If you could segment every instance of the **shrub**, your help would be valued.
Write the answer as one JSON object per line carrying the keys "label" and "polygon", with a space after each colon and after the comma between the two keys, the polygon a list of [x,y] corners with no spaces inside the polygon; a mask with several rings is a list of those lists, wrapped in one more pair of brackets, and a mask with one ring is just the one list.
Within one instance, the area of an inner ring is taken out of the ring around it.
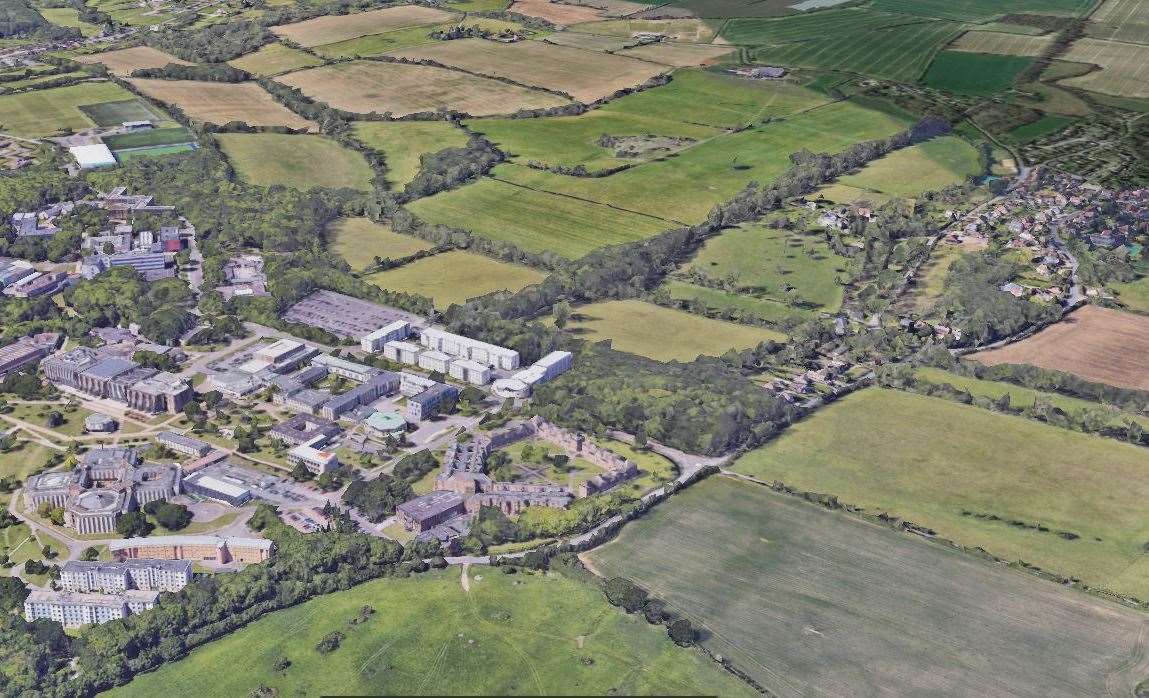
{"label": "shrub", "polygon": [[685,647],[695,644],[697,633],[689,621],[685,619],[678,619],[668,625],[668,635],[677,645]]}
{"label": "shrub", "polygon": [[642,609],[647,598],[648,593],[626,578],[614,577],[605,583],[604,592],[608,601],[613,605],[621,607],[628,613],[633,613]]}
{"label": "shrub", "polygon": [[322,654],[327,654],[334,651],[340,647],[341,643],[345,636],[342,632],[337,631],[333,631],[323,637],[316,646],[316,650]]}

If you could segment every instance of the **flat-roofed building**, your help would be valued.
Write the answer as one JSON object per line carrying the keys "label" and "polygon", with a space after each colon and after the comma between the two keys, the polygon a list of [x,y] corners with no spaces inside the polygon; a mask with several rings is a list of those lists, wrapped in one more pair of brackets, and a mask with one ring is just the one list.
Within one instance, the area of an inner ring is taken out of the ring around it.
{"label": "flat-roofed building", "polygon": [[10,344],[0,348],[0,379],[27,366],[33,366],[53,351],[59,343],[60,335],[56,333],[43,333],[31,336],[23,337]]}
{"label": "flat-roofed building", "polygon": [[289,395],[279,394],[273,397],[273,401],[280,402],[290,410],[315,415],[334,397],[329,391],[319,390],[303,389]]}
{"label": "flat-roofed building", "polygon": [[297,414],[286,421],[276,425],[270,430],[269,435],[272,439],[277,439],[291,445],[300,445],[306,443],[314,442],[318,439],[325,441],[341,433],[342,429],[336,422],[320,417],[307,414]]}
{"label": "flat-roofed building", "polygon": [[449,375],[454,378],[475,385],[485,385],[490,382],[492,374],[492,370],[488,365],[466,359],[458,359],[451,362],[449,366]]}
{"label": "flat-roofed building", "polygon": [[410,322],[400,320],[388,324],[362,337],[360,341],[361,348],[364,352],[375,353],[381,351],[388,342],[405,339],[410,333]]}
{"label": "flat-roofed building", "polygon": [[406,432],[407,422],[399,412],[389,411],[376,411],[367,418],[363,423],[368,432],[380,437],[386,437],[401,438]]}
{"label": "flat-roofed building", "polygon": [[212,451],[214,447],[205,441],[171,431],[161,431],[156,436],[156,441],[164,446],[177,452],[196,457],[202,457]]}
{"label": "flat-roofed building", "polygon": [[261,348],[254,352],[254,360],[264,367],[270,368],[278,373],[282,373],[293,370],[318,353],[317,349],[296,340],[283,338]]}
{"label": "flat-roofed building", "polygon": [[408,398],[406,407],[405,416],[408,421],[414,422],[421,421],[437,414],[441,411],[444,401],[458,398],[458,388],[445,384],[437,384],[420,393]]}
{"label": "flat-roofed building", "polygon": [[380,371],[378,374],[347,392],[334,397],[320,409],[320,414],[324,417],[331,420],[337,420],[345,413],[358,407],[367,405],[382,396],[391,394],[400,389],[401,379],[398,374],[388,371]]}
{"label": "flat-roofed building", "polygon": [[176,592],[192,581],[193,573],[191,561],[158,560],[132,560],[120,562],[67,561],[61,568],[60,585],[65,591],[90,593],[90,592],[117,593],[131,589]]}
{"label": "flat-roofed building", "polygon": [[208,387],[232,399],[241,398],[260,389],[265,385],[264,381],[248,373],[240,371],[227,371],[222,373],[211,375],[207,381]]}
{"label": "flat-roofed building", "polygon": [[319,475],[339,467],[340,463],[335,452],[322,450],[312,445],[304,444],[292,448],[287,454],[289,462],[302,465],[315,475]]}
{"label": "flat-roofed building", "polygon": [[169,373],[141,367],[133,361],[109,354],[103,350],[80,347],[71,351],[55,354],[43,360],[41,367],[46,378],[58,386],[65,386],[94,397],[111,399],[125,404],[130,408],[148,412],[178,412],[192,398],[193,390],[182,378]]}
{"label": "flat-roofed building", "polygon": [[400,372],[400,393],[407,398],[420,393],[435,385],[437,382],[429,378],[412,373],[406,372]]}
{"label": "flat-roofed building", "polygon": [[520,366],[520,357],[517,351],[433,328],[426,328],[420,334],[420,344],[429,349],[447,354],[453,357],[472,360],[505,370],[514,370]]}
{"label": "flat-roofed building", "polygon": [[81,169],[93,169],[116,166],[117,162],[109,147],[102,143],[69,146],[69,152],[76,160]]}
{"label": "flat-roofed building", "polygon": [[223,502],[236,507],[242,506],[253,500],[253,495],[250,489],[240,484],[227,481],[210,472],[199,472],[184,478],[183,487],[187,493],[205,498]]}
{"label": "flat-roofed building", "polygon": [[25,600],[24,608],[26,620],[30,622],[40,619],[55,621],[68,628],[75,628],[87,625],[101,624],[110,621],[124,618],[129,615],[153,608],[158,599],[159,591],[130,590],[117,594],[100,594],[34,589]]}
{"label": "flat-roofed building", "polygon": [[399,504],[396,509],[399,520],[406,530],[418,532],[426,531],[452,518],[466,514],[466,507],[465,500],[460,496],[452,492],[440,491],[434,491],[430,493]]}
{"label": "flat-roofed building", "polygon": [[544,368],[545,382],[553,379],[570,369],[573,357],[572,353],[568,351],[553,351],[535,362],[533,366]]}
{"label": "flat-roofed building", "polygon": [[447,374],[452,360],[452,356],[438,351],[429,350],[421,353],[418,359],[418,366],[426,370]]}
{"label": "flat-roofed building", "polygon": [[364,382],[381,373],[381,369],[327,354],[321,354],[311,359],[311,365],[324,367],[332,374],[344,377],[357,382]]}
{"label": "flat-roofed building", "polygon": [[208,535],[188,535],[122,539],[108,542],[108,552],[117,559],[145,559],[190,560],[225,563],[257,563],[269,559],[274,552],[273,542],[265,539],[241,537],[224,537]]}
{"label": "flat-roofed building", "polygon": [[388,341],[383,348],[385,358],[401,363],[412,365],[417,364],[419,356],[424,349],[417,344],[404,341]]}

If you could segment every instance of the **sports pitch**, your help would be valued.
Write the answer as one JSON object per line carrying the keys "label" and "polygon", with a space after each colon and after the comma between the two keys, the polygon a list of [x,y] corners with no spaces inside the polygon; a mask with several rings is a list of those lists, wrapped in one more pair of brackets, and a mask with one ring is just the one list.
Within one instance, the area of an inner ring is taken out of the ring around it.
{"label": "sports pitch", "polygon": [[[374,174],[361,154],[346,148],[323,136],[312,135],[254,134],[217,134],[216,139],[228,160],[244,181],[259,186],[280,185],[299,190],[307,190],[315,187],[348,188],[363,191],[369,191]],[[322,163],[323,167],[314,167],[314,163]]]}
{"label": "sports pitch", "polygon": [[456,250],[425,258],[367,277],[368,281],[382,288],[416,294],[432,298],[437,308],[444,310],[452,304],[463,303],[469,299],[497,291],[515,292],[526,286],[541,282],[546,277],[543,273],[524,266],[506,263],[468,252]]}
{"label": "sports pitch", "polygon": [[131,83],[150,97],[164,103],[176,105],[193,120],[220,125],[233,121],[242,121],[253,126],[285,126],[296,129],[309,129],[314,127],[313,123],[295,114],[277,102],[255,82],[229,83],[151,79],[132,79]]}
{"label": "sports pitch", "polygon": [[704,627],[702,644],[761,682],[774,695],[991,695],[1070,696],[1130,693],[1149,668],[1141,643],[1147,621],[1139,612],[1111,605],[939,545],[935,545],[750,484],[717,475],[678,494],[625,527],[618,539],[586,555],[598,572],[629,577]]}

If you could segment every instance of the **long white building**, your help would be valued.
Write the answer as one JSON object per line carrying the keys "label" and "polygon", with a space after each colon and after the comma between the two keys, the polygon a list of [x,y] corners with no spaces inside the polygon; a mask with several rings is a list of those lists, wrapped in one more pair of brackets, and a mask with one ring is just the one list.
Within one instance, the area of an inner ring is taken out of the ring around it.
{"label": "long white building", "polygon": [[159,596],[157,591],[130,590],[115,594],[82,593],[34,589],[25,601],[25,618],[30,622],[41,618],[59,622],[65,627],[74,628],[86,625],[99,624],[118,619],[153,608]]}
{"label": "long white building", "polygon": [[463,336],[432,328],[423,329],[420,335],[420,342],[425,348],[457,358],[467,359],[505,370],[516,370],[520,364],[519,353],[514,350],[468,338]]}
{"label": "long white building", "polygon": [[187,560],[129,560],[122,562],[102,562],[68,561],[61,568],[60,585],[64,591],[84,593],[119,593],[131,590],[177,592],[193,580],[192,562]]}

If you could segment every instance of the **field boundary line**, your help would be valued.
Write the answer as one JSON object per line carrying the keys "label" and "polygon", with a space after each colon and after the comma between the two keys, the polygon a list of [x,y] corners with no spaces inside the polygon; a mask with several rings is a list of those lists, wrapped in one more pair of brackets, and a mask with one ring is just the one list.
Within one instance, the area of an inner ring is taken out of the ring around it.
{"label": "field boundary line", "polygon": [[501,183],[531,191],[572,199],[582,202],[605,207],[622,212],[628,213],[659,221],[673,225],[684,226],[689,224],[676,220],[663,218],[649,214],[582,197],[571,194],[556,192],[509,181],[492,175],[487,175],[493,180]]}

